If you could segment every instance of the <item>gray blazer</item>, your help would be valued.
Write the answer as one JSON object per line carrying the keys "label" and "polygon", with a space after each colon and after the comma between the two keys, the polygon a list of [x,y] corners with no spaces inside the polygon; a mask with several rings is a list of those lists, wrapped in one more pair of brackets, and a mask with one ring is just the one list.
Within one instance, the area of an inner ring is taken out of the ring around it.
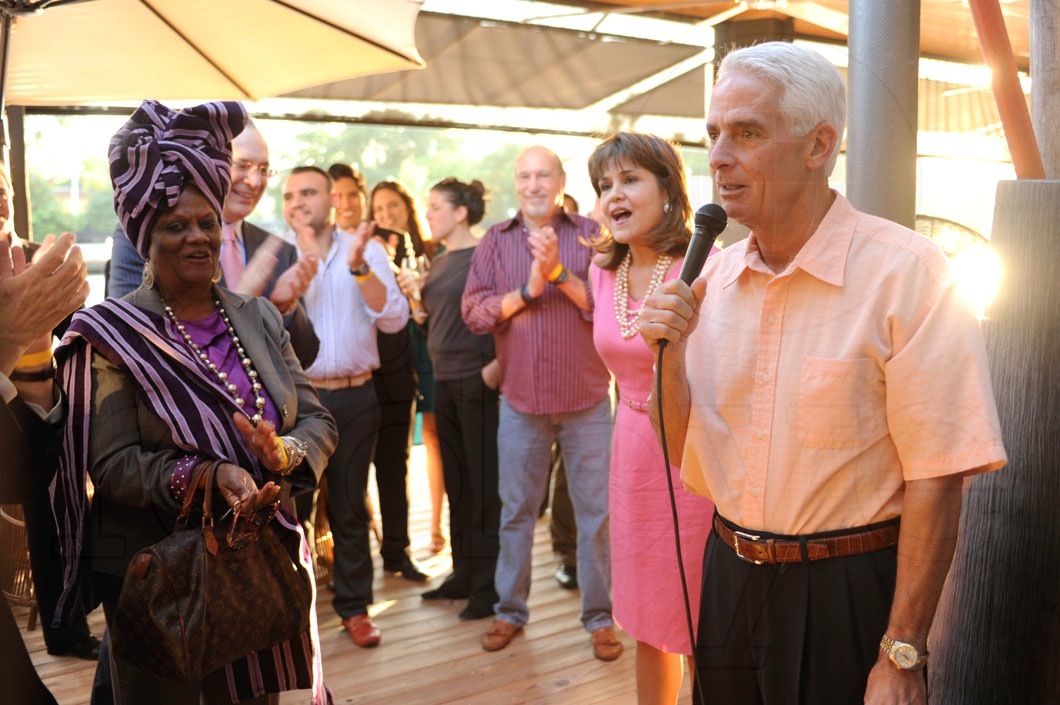
{"label": "gray blazer", "polygon": [[[92,411],[88,470],[95,488],[88,529],[89,559],[93,570],[121,576],[134,553],[172,533],[180,508],[169,489],[174,463],[186,453],[174,444],[168,426],[142,402],[138,387],[119,369],[98,353],[92,359]],[[218,287],[217,292],[231,321],[281,417],[279,435],[293,435],[309,444],[309,452],[303,465],[283,481],[285,495],[314,488],[337,441],[336,425],[298,364],[278,310],[264,298],[242,296]],[[161,300],[154,290],[139,288],[124,300],[163,316]],[[280,483],[281,477],[270,473],[265,479]]]}

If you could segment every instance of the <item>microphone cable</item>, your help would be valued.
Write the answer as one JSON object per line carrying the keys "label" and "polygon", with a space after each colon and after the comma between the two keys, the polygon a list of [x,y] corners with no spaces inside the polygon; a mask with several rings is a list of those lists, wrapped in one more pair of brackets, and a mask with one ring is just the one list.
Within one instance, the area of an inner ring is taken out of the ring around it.
{"label": "microphone cable", "polygon": [[696,648],[695,627],[693,623],[679,530],[680,525],[665,429],[663,408],[662,375],[662,365],[665,346],[660,346],[657,357],[655,381],[656,385],[655,396],[660,440],[663,456],[671,509],[678,568],[681,584],[686,623],[691,648],[690,661],[692,669],[692,686],[698,695],[700,704],[705,705],[709,701],[705,699],[698,673],[696,657]]}

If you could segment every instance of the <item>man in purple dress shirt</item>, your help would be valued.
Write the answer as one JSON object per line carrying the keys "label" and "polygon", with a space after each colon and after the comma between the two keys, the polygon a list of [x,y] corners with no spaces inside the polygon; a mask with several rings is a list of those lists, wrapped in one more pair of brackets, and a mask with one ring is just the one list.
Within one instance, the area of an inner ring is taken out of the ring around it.
{"label": "man in purple dress shirt", "polygon": [[594,656],[606,661],[619,657],[623,647],[614,634],[610,595],[610,551],[608,533],[608,479],[611,414],[608,372],[596,353],[592,341],[593,298],[587,283],[591,251],[584,243],[599,236],[597,223],[562,209],[565,174],[558,155],[542,147],[530,147],[516,161],[515,178],[521,208],[515,217],[492,226],[475,251],[462,302],[463,320],[475,334],[494,333],[502,377],[498,447],[500,459],[499,486],[502,510],[496,584],[499,595],[495,621],[481,639],[484,650],[503,650],[527,622],[534,526],[547,491],[550,450],[557,439],[562,446],[578,530],[578,577],[581,589],[583,626],[592,634]]}

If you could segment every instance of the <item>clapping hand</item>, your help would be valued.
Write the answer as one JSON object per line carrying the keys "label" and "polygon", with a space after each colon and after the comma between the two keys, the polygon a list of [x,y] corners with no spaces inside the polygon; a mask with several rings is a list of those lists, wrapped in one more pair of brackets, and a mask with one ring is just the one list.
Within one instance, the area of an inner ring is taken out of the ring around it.
{"label": "clapping hand", "polygon": [[559,264],[558,238],[554,230],[550,225],[531,232],[528,239],[533,257],[538,264],[542,273],[546,276],[554,270]]}
{"label": "clapping hand", "polygon": [[364,252],[368,241],[375,232],[375,221],[362,221],[352,234],[353,239],[349,249],[347,264],[351,271],[356,270],[364,263]]}
{"label": "clapping hand", "polygon": [[11,248],[7,240],[0,240],[0,371],[10,372],[19,358],[26,353],[49,349],[51,342],[51,332],[64,318],[84,304],[89,292],[86,267],[79,248],[74,246],[74,236],[68,232],[57,238],[51,235],[46,238],[32,265],[27,265],[22,247]]}
{"label": "clapping hand", "polygon": [[233,416],[234,423],[246,441],[250,450],[267,469],[273,472],[279,472],[284,466],[285,457],[279,447],[275,426],[272,422],[264,420],[255,425],[250,421],[244,413],[236,412]]}
{"label": "clapping hand", "polygon": [[266,285],[276,268],[280,252],[282,248],[282,241],[274,236],[270,236],[255,252],[253,256],[247,264],[237,287],[233,290],[238,293],[249,296],[261,296]]}

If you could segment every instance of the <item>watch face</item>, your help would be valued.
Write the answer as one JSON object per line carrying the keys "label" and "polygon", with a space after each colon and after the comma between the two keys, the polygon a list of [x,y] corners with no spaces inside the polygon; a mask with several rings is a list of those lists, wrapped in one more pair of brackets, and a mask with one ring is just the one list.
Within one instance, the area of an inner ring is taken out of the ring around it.
{"label": "watch face", "polygon": [[895,646],[892,653],[894,662],[901,668],[906,669],[910,669],[915,667],[919,660],[919,655],[915,647],[909,644],[902,643]]}

